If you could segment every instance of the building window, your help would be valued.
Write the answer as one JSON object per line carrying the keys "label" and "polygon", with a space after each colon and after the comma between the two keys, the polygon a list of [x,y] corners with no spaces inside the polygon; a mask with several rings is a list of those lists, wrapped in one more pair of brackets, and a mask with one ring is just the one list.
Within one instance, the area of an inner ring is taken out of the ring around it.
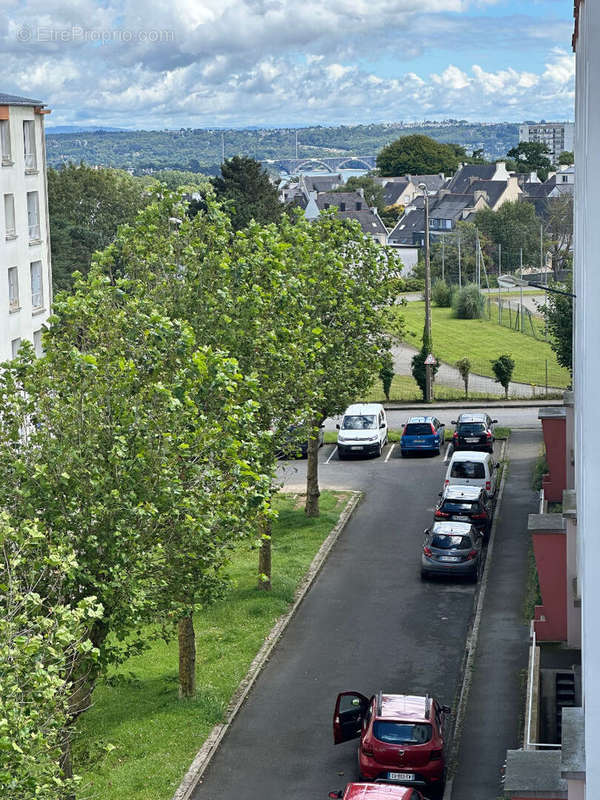
{"label": "building window", "polygon": [[18,274],[18,267],[10,267],[8,270],[8,281],[9,303],[9,310],[14,311],[18,310],[20,306],[19,301]]}
{"label": "building window", "polygon": [[42,336],[42,328],[33,332],[33,338],[34,350],[37,357],[41,357],[43,355]]}
{"label": "building window", "polygon": [[17,357],[21,344],[21,338],[16,338],[11,341],[12,358],[14,359]]}
{"label": "building window", "polygon": [[362,203],[360,202],[356,202],[356,210],[358,211],[362,210]]}
{"label": "building window", "polygon": [[27,192],[27,209],[28,215],[29,237],[30,242],[40,240],[39,207],[39,199],[37,191]]}
{"label": "building window", "polygon": [[5,234],[6,238],[11,238],[16,236],[15,212],[14,199],[14,194],[4,194],[4,201],[5,225]]}
{"label": "building window", "polygon": [[0,120],[0,146],[2,158],[2,165],[11,165],[12,163],[11,145],[10,134],[10,124],[9,120]]}
{"label": "building window", "polygon": [[25,170],[36,170],[37,168],[36,146],[35,139],[35,121],[23,121],[24,141]]}
{"label": "building window", "polygon": [[30,264],[31,286],[31,295],[32,309],[35,310],[43,307],[43,293],[42,270],[42,261],[35,261]]}
{"label": "building window", "polygon": [[567,183],[568,181],[568,177],[567,175],[563,175],[562,177],[562,181],[563,183]]}

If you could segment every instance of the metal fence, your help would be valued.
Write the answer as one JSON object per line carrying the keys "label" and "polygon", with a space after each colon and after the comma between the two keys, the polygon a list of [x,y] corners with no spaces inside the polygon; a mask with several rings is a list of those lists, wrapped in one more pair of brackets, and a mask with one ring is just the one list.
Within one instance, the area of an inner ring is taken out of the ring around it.
{"label": "metal fence", "polygon": [[548,341],[547,324],[537,308],[532,297],[522,297],[515,300],[489,294],[485,302],[485,310],[487,318],[493,322],[541,341]]}

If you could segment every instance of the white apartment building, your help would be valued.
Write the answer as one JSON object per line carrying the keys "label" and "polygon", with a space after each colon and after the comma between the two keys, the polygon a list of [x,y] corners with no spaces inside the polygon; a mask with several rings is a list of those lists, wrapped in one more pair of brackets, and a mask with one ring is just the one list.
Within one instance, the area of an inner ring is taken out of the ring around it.
{"label": "white apartment building", "polygon": [[519,142],[540,142],[546,145],[549,151],[549,157],[553,164],[556,164],[561,153],[565,151],[572,152],[574,148],[574,123],[568,122],[556,123],[524,124],[519,126]]}
{"label": "white apartment building", "polygon": [[49,112],[41,101],[0,93],[0,361],[9,360],[15,356],[22,341],[27,339],[33,343],[37,354],[41,353],[41,330],[49,315],[52,289],[44,123],[44,115]]}

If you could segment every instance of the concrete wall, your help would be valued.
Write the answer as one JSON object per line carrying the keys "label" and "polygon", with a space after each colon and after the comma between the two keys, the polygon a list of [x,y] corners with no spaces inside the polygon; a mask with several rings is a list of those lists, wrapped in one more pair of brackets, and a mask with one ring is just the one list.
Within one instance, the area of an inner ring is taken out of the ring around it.
{"label": "concrete wall", "polygon": [[566,409],[557,407],[540,409],[539,416],[542,422],[543,433],[546,451],[546,455],[549,471],[543,478],[542,485],[546,499],[550,502],[561,503],[563,498],[563,492],[567,487],[567,458],[566,435]]}
{"label": "concrete wall", "polygon": [[535,611],[534,626],[538,641],[567,642],[567,548],[566,525],[560,514],[530,514],[528,527],[531,534],[543,605],[536,606]]}
{"label": "concrete wall", "polygon": [[[11,342],[16,339],[33,341],[34,332],[40,330],[50,314],[51,291],[50,239],[47,200],[45,147],[43,115],[35,113],[34,106],[7,106],[10,129],[12,164],[1,164],[0,169],[0,362],[12,358]],[[35,138],[37,170],[25,169],[23,124],[24,120],[33,120],[35,124]],[[39,240],[30,241],[28,223],[27,192],[38,191],[40,234]],[[41,308],[32,309],[30,264],[36,261],[42,261],[43,304]],[[8,298],[8,271],[10,267],[18,267],[19,308],[10,311]],[[7,236],[4,202],[4,194],[14,195],[16,236]]]}
{"label": "concrete wall", "polygon": [[582,603],[582,665],[585,720],[585,750],[588,755],[586,770],[586,800],[598,800],[600,796],[600,759],[595,757],[600,739],[600,629],[598,613],[600,606],[600,583],[597,566],[600,562],[600,537],[598,533],[598,499],[600,492],[600,428],[597,423],[600,392],[600,315],[597,310],[600,300],[600,270],[597,263],[600,250],[600,147],[600,93],[597,88],[600,71],[600,4],[591,0],[579,3],[579,37],[577,41],[575,162],[586,167],[578,171],[575,187],[575,290],[576,296],[574,361],[577,512],[579,557]]}

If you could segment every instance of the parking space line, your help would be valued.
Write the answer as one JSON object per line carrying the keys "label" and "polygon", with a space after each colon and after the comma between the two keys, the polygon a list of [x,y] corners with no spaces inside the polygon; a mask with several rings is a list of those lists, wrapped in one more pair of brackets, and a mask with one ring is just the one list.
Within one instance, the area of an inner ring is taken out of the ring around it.
{"label": "parking space line", "polygon": [[444,463],[448,462],[449,458],[449,453],[451,446],[452,448],[452,443],[449,443],[447,446],[445,455],[444,456]]}
{"label": "parking space line", "polygon": [[388,453],[385,458],[385,462],[383,463],[387,463],[396,445],[395,444],[392,444],[390,449]]}
{"label": "parking space line", "polygon": [[338,450],[337,446],[337,444],[329,457],[326,461],[325,464],[328,464],[331,460],[337,451]]}

